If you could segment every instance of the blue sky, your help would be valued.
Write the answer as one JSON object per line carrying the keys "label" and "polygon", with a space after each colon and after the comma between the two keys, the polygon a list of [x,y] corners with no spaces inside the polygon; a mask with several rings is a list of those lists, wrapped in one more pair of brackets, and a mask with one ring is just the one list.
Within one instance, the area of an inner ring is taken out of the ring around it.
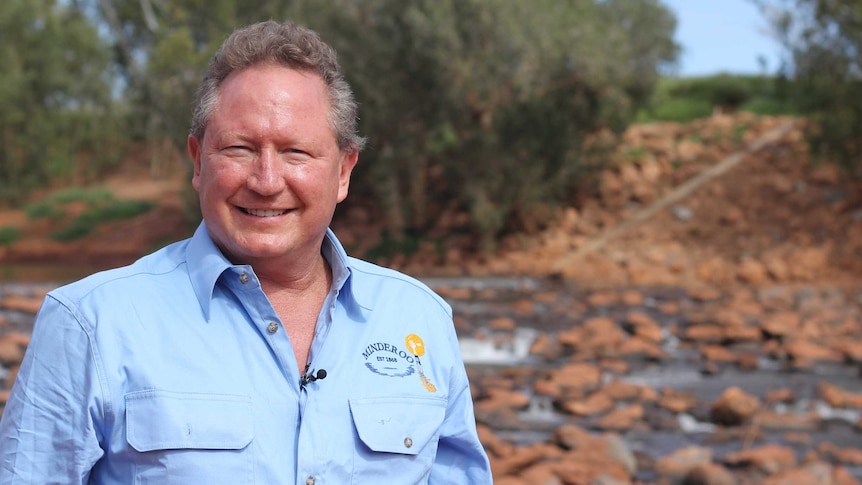
{"label": "blue sky", "polygon": [[758,61],[758,56],[764,57],[767,62],[766,66],[769,73],[774,73],[779,66],[780,45],[769,37],[767,21],[750,0],[662,0],[677,16],[676,40],[682,47],[678,72],[680,76],[702,76],[726,72],[736,74],[757,74],[763,72]]}

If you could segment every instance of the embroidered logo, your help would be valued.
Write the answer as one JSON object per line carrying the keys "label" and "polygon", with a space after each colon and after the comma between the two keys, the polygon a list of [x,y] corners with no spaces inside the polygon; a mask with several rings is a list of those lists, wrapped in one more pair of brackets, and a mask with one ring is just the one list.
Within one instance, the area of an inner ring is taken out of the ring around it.
{"label": "embroidered logo", "polygon": [[367,345],[362,354],[367,368],[378,375],[389,377],[406,377],[413,374],[418,374],[419,379],[425,389],[429,392],[436,392],[436,387],[424,373],[420,357],[426,354],[425,344],[421,337],[415,334],[410,334],[405,337],[405,347],[401,348],[396,345],[385,342],[378,342]]}
{"label": "embroidered logo", "polygon": [[409,352],[389,343],[377,342],[368,345],[362,353],[366,361],[365,366],[375,373],[383,376],[394,377],[405,377],[415,373],[414,363],[416,362],[416,358]]}

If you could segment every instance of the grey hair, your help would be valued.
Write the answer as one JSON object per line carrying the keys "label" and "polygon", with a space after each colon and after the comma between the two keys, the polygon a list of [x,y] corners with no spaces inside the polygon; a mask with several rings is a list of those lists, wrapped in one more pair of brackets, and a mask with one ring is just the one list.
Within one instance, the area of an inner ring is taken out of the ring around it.
{"label": "grey hair", "polygon": [[330,108],[329,123],[335,135],[339,150],[360,151],[367,141],[357,133],[357,104],[351,89],[341,73],[334,49],[322,41],[316,32],[291,22],[279,23],[271,20],[250,25],[235,31],[227,38],[211,60],[197,93],[194,103],[190,134],[201,141],[218,99],[221,83],[232,73],[256,65],[270,63],[298,70],[315,72],[321,76],[327,88]]}

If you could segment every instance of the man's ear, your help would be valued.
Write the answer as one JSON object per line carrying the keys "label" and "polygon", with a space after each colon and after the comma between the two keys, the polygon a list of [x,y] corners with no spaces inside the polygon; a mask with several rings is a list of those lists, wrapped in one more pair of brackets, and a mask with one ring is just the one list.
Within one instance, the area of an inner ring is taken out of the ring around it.
{"label": "man's ear", "polygon": [[348,193],[350,178],[352,171],[358,160],[358,151],[354,150],[349,152],[342,152],[340,164],[338,199],[338,203],[342,201],[347,197]]}
{"label": "man's ear", "polygon": [[197,191],[199,188],[199,180],[201,169],[201,142],[193,135],[189,135],[187,139],[187,150],[189,155],[192,159],[194,168],[192,180],[192,185]]}

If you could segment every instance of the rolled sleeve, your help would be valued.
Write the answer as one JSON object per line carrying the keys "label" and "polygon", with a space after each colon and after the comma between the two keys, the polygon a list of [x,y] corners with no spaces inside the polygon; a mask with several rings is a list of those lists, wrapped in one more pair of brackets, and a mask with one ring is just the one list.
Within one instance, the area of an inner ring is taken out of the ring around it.
{"label": "rolled sleeve", "polygon": [[46,484],[53,483],[61,484],[87,483],[90,472],[103,453],[99,443],[99,434],[96,423],[101,414],[98,396],[101,388],[96,365],[96,358],[90,337],[68,307],[49,295],[38,313],[31,340],[0,422],[0,484],[32,483]]}

